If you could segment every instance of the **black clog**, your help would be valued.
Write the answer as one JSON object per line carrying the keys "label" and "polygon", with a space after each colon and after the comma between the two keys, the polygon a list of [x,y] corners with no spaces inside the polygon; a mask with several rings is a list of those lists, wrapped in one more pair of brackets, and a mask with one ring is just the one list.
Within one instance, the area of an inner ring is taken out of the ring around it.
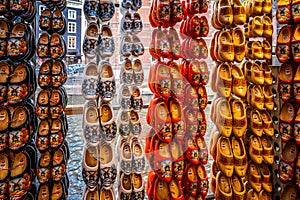
{"label": "black clog", "polygon": [[44,32],[45,33],[42,33],[39,37],[36,52],[37,50],[37,54],[39,58],[48,58],[50,55],[50,48],[49,44],[50,42],[50,38],[48,34]]}
{"label": "black clog", "polygon": [[54,78],[50,75],[53,73],[51,73],[53,65],[53,61],[50,59],[46,61],[40,66],[38,77],[38,82],[39,86],[43,89],[50,88],[48,87],[52,86],[52,78]]}
{"label": "black clog", "polygon": [[63,35],[66,31],[66,20],[64,15],[59,9],[55,9],[52,14],[51,17],[51,25],[52,31],[57,33],[61,35]]}
{"label": "black clog", "polygon": [[39,28],[44,31],[48,31],[46,32],[51,33],[52,29],[51,28],[51,11],[50,9],[46,9],[44,10],[43,10],[40,16],[39,21]]}
{"label": "black clog", "polygon": [[3,60],[7,58],[7,53],[8,37],[9,33],[11,29],[11,24],[8,20],[4,19],[0,19],[0,60]]}
{"label": "black clog", "polygon": [[54,33],[51,35],[50,46],[50,57],[53,59],[63,59],[65,57],[66,53],[66,45],[64,40],[61,35],[58,34],[58,33]]}

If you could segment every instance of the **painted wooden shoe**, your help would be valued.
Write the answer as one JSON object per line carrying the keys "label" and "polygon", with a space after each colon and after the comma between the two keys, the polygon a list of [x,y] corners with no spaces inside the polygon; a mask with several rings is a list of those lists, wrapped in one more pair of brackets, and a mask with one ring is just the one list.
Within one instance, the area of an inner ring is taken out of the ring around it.
{"label": "painted wooden shoe", "polygon": [[197,172],[196,165],[190,164],[186,166],[185,175],[186,178],[185,179],[184,185],[186,190],[193,196],[196,196],[197,192],[197,182],[198,184],[197,176]]}
{"label": "painted wooden shoe", "polygon": [[85,148],[83,157],[82,170],[83,179],[87,186],[87,187],[92,189],[93,188],[97,185],[100,178],[99,169],[99,150],[97,146],[95,145],[90,145]]}
{"label": "painted wooden shoe", "polygon": [[182,145],[183,141],[176,138],[174,138],[170,144],[169,149],[171,153],[173,161],[172,165],[173,169],[173,179],[180,181],[183,179],[185,163],[184,161],[185,157],[182,147]]}
{"label": "painted wooden shoe", "polygon": [[251,186],[256,192],[260,192],[262,187],[262,183],[261,182],[262,178],[260,170],[259,165],[253,162],[250,162],[249,165],[248,169],[249,177],[249,182]]}
{"label": "painted wooden shoe", "polygon": [[197,136],[196,139],[196,143],[199,149],[199,158],[201,163],[203,164],[207,164],[208,160],[208,149],[205,141],[203,136]]}
{"label": "painted wooden shoe", "polygon": [[291,142],[288,142],[282,152],[280,161],[279,166],[279,177],[281,181],[281,182],[286,183],[290,182],[294,177],[295,167],[295,162],[297,158],[298,154],[298,150],[296,145],[293,141],[289,141]]}
{"label": "painted wooden shoe", "polygon": [[274,126],[272,118],[268,111],[264,110],[260,112],[263,124],[263,130],[266,135],[270,137],[273,137],[274,135]]}
{"label": "painted wooden shoe", "polygon": [[[234,46],[232,42],[232,37],[229,32],[225,31],[221,31],[218,38],[218,50],[217,54],[218,54],[222,62],[223,61],[232,62],[234,59]],[[227,0],[222,0],[225,1]]]}
{"label": "painted wooden shoe", "polygon": [[[261,67],[264,73],[264,84],[267,85],[272,85],[273,81],[273,77],[271,68],[270,67],[266,62],[262,62],[261,65]],[[264,56],[266,55],[264,52]],[[268,59],[267,57],[266,59]]]}
{"label": "painted wooden shoe", "polygon": [[232,115],[230,106],[228,102],[225,98],[223,98],[219,101],[218,101],[216,109],[216,121],[217,127],[220,132],[224,137],[228,137],[231,135],[233,127],[232,129],[232,125],[233,123],[232,120]]}
{"label": "painted wooden shoe", "polygon": [[226,26],[230,26],[233,22],[233,13],[230,1],[228,0],[220,0],[219,3],[219,8],[217,17],[220,22],[224,27]]}
{"label": "painted wooden shoe", "polygon": [[295,62],[299,62],[300,60],[300,25],[296,25],[298,26],[294,27],[293,33],[291,41],[291,48],[293,59]]}
{"label": "painted wooden shoe", "polygon": [[281,28],[278,34],[276,46],[276,50],[275,52],[278,59],[281,63],[285,63],[291,61],[291,55],[292,53],[290,47],[292,35],[292,30],[290,26],[285,26]]}
{"label": "painted wooden shoe", "polygon": [[[246,52],[245,38],[243,30],[241,28],[237,28],[232,31],[232,36],[234,48],[234,60],[238,62],[240,62],[244,59]],[[239,0],[237,1],[241,2]]]}
{"label": "painted wooden shoe", "polygon": [[244,143],[242,139],[241,138],[237,138],[233,136],[231,140],[232,149],[233,151],[234,163],[234,172],[240,177],[242,177],[246,175],[248,164],[247,156]]}
{"label": "painted wooden shoe", "polygon": [[259,200],[259,195],[254,189],[250,189],[247,193],[247,199],[248,199],[251,200],[249,199],[254,200]]}
{"label": "painted wooden shoe", "polygon": [[262,177],[262,188],[269,193],[273,192],[272,191],[273,183],[272,185],[271,177],[271,173],[269,167],[266,163],[262,163],[260,166],[260,170]]}
{"label": "painted wooden shoe", "polygon": [[169,184],[169,188],[170,194],[172,200],[184,200],[184,194],[182,186],[181,187],[181,182],[178,181],[174,179],[173,178]]}
{"label": "painted wooden shoe", "polygon": [[[249,94],[248,92],[249,97],[248,95],[248,103],[249,101],[251,105],[255,108],[259,110],[262,110],[264,107],[264,95],[261,87],[257,85],[249,85],[248,90],[249,91],[251,92]],[[250,94],[251,93],[251,96]]]}
{"label": "painted wooden shoe", "polygon": [[243,183],[242,178],[234,174],[232,177],[232,184],[233,198],[240,199],[246,199],[246,196],[247,192],[245,183]]}
{"label": "painted wooden shoe", "polygon": [[278,2],[278,6],[276,12],[276,18],[279,24],[285,24],[289,22],[290,22],[292,15],[290,7],[291,1],[289,0],[281,0]]}
{"label": "painted wooden shoe", "polygon": [[232,130],[233,134],[237,137],[242,137],[244,134],[246,130],[247,126],[246,112],[244,104],[241,100],[236,99],[232,101],[231,102],[231,108],[233,120],[233,126]]}
{"label": "painted wooden shoe", "polygon": [[279,95],[282,100],[286,102],[287,101],[292,98],[292,90],[293,92],[292,85],[294,75],[294,71],[293,66],[289,63],[284,63],[280,68],[278,79],[279,84],[278,87]]}
{"label": "painted wooden shoe", "polygon": [[237,65],[234,64],[230,67],[232,67],[232,93],[240,97],[244,97],[246,96],[247,86],[244,74],[241,68]]}
{"label": "painted wooden shoe", "polygon": [[262,88],[263,89],[264,99],[264,107],[269,111],[273,111],[274,107],[274,97],[272,92],[269,86],[264,85]]}
{"label": "painted wooden shoe", "polygon": [[259,199],[270,200],[272,200],[271,193],[266,192],[268,191],[262,190],[259,194]]}
{"label": "painted wooden shoe", "polygon": [[201,164],[197,166],[196,171],[197,169],[198,185],[198,192],[201,196],[205,197],[207,195],[208,191],[208,180],[207,173],[203,164]]}
{"label": "painted wooden shoe", "polygon": [[172,179],[172,158],[168,148],[168,144],[164,142],[160,141],[156,144],[155,151],[156,149],[155,155],[155,159],[154,157],[155,163],[155,167],[154,169],[159,178],[160,179],[165,182],[170,182]]}
{"label": "painted wooden shoe", "polygon": [[272,21],[268,16],[264,16],[262,19],[263,25],[263,36],[264,36],[268,38],[272,37],[273,32],[273,28]]}
{"label": "painted wooden shoe", "polygon": [[217,87],[216,86],[219,95],[223,96],[227,98],[230,96],[231,92],[232,84],[231,67],[228,63],[223,63],[218,67],[216,83]]}
{"label": "painted wooden shoe", "polygon": [[224,174],[228,177],[231,177],[233,173],[234,169],[234,161],[231,144],[229,139],[224,137],[220,137],[217,143],[217,155],[216,157],[218,161],[217,163],[218,167],[222,172]]}
{"label": "painted wooden shoe", "polygon": [[216,188],[215,195],[216,199],[231,199],[233,195],[233,193],[231,185],[231,179],[226,176],[220,172],[219,171],[216,177]]}
{"label": "painted wooden shoe", "polygon": [[249,141],[249,151],[250,157],[255,163],[260,164],[262,163],[263,157],[263,148],[260,137],[253,135],[251,135]]}
{"label": "painted wooden shoe", "polygon": [[172,199],[169,196],[169,192],[168,183],[164,181],[160,180],[162,179],[157,178],[154,183],[153,192],[153,196],[154,198],[152,199],[157,200],[163,199],[168,200]]}
{"label": "painted wooden shoe", "polygon": [[216,177],[219,171],[218,167],[217,166],[216,161],[214,160],[211,165],[210,178],[209,184],[209,188],[211,189],[214,194],[215,194],[216,190]]}
{"label": "painted wooden shoe", "polygon": [[286,103],[282,105],[281,111],[279,117],[279,132],[281,135],[282,140],[285,144],[286,143],[293,137],[293,128],[294,118],[296,113],[294,106],[290,103]]}

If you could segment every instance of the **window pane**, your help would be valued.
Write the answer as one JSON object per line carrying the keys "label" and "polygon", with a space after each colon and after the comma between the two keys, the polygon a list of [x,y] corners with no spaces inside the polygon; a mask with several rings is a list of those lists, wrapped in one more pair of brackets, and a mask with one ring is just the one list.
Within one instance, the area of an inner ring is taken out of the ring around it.
{"label": "window pane", "polygon": [[68,48],[71,49],[76,49],[76,37],[74,36],[68,36]]}

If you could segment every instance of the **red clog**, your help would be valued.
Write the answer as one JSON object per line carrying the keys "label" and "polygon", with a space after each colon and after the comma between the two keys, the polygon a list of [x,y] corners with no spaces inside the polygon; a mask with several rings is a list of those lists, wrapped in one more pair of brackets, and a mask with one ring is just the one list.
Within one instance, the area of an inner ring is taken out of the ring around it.
{"label": "red clog", "polygon": [[175,62],[171,61],[171,62],[167,64],[170,66],[171,82],[171,90],[172,96],[176,99],[181,103],[184,101],[184,86],[186,83],[187,82],[183,80],[185,79],[180,72],[180,68],[178,64]]}
{"label": "red clog", "polygon": [[172,179],[172,159],[171,155],[169,151],[168,144],[164,142],[160,141],[156,144],[154,155],[155,155],[154,160],[154,169],[159,178],[160,179],[165,182],[170,182]]}
{"label": "red clog", "polygon": [[291,51],[290,47],[292,35],[292,30],[290,26],[285,26],[281,28],[278,34],[276,48],[275,52],[278,59],[281,63],[289,62],[291,59]]}
{"label": "red clog", "polygon": [[150,24],[153,28],[155,28],[161,25],[157,17],[157,1],[159,0],[153,0],[151,5],[150,12],[150,13],[148,17]]}
{"label": "red clog", "polygon": [[158,29],[155,36],[155,50],[156,54],[160,57],[167,58],[171,58],[171,51],[169,39],[167,35],[166,31],[165,31]]}
{"label": "red clog", "polygon": [[171,19],[170,17],[171,26],[173,26],[178,22],[182,21],[182,20],[184,16],[183,7],[180,0],[175,0],[171,2]]}
{"label": "red clog", "polygon": [[149,47],[149,52],[152,57],[156,59],[159,59],[159,57],[156,51],[156,37],[157,33],[161,30],[157,29],[154,29],[151,34],[151,37]]}
{"label": "red clog", "polygon": [[163,141],[167,143],[170,143],[172,139],[172,124],[171,119],[168,108],[165,102],[163,101],[159,101],[155,106],[155,107],[153,115],[155,123],[154,129],[156,130],[159,138]]}
{"label": "red clog", "polygon": [[158,94],[162,97],[166,99],[168,99],[171,95],[171,78],[170,69],[168,65],[164,63],[159,61],[157,64],[156,72],[155,77],[155,89]]}
{"label": "red clog", "polygon": [[200,84],[201,77],[201,73],[200,68],[199,69],[200,64],[198,60],[191,60],[189,63],[188,74],[187,78],[190,84],[197,86]]}
{"label": "red clog", "polygon": [[186,152],[186,157],[189,162],[194,164],[197,165],[200,163],[198,147],[195,140],[195,137],[187,136],[186,135],[185,140],[186,146],[185,144]]}
{"label": "red clog", "polygon": [[199,106],[201,110],[204,110],[206,107],[208,103],[208,99],[206,87],[203,85],[199,85],[198,90],[197,88],[198,98]]}
{"label": "red clog", "polygon": [[173,166],[173,178],[180,181],[182,180],[184,171],[183,172],[185,165],[185,157],[183,149],[183,140],[180,140],[176,138],[172,140],[172,142],[167,146],[169,146],[169,150],[171,153],[171,154],[173,161],[172,168]]}
{"label": "red clog", "polygon": [[207,18],[205,16],[201,16],[200,21],[201,26],[201,30],[200,37],[207,37],[209,32],[209,24]]}
{"label": "red clog", "polygon": [[190,85],[187,85],[185,91],[185,106],[194,110],[197,112],[199,112],[199,105],[197,92],[196,88]]}
{"label": "red clog", "polygon": [[190,18],[191,17],[196,14],[199,13],[200,13],[200,5],[199,0],[187,0],[187,14]]}
{"label": "red clog", "polygon": [[197,169],[198,183],[198,193],[205,197],[207,195],[208,191],[208,179],[206,170],[204,166],[205,165],[199,164],[201,165],[198,165],[196,169]]}
{"label": "red clog", "polygon": [[209,73],[208,70],[209,72],[208,66],[205,60],[200,60],[199,62],[199,66],[201,74],[201,80],[200,78],[201,84],[206,85],[207,85],[209,77]]}
{"label": "red clog", "polygon": [[177,59],[181,58],[181,46],[179,37],[177,32],[174,28],[170,28],[168,32],[168,36],[170,43],[170,48],[172,56],[172,58],[175,60],[179,60]]}
{"label": "red clog", "polygon": [[184,118],[183,108],[181,104],[176,100],[175,99],[171,99],[169,102],[169,109],[171,117],[172,122],[172,126],[173,130],[172,130],[174,137],[181,140],[183,139],[186,131],[185,116]]}
{"label": "red clog", "polygon": [[188,165],[187,166],[185,172],[185,180],[184,184],[186,191],[190,193],[192,196],[196,196],[197,192],[197,185],[198,181],[197,178],[197,174],[196,165],[190,164]]}
{"label": "red clog", "polygon": [[171,13],[171,9],[170,0],[157,0],[157,19],[162,23],[162,27],[164,28],[168,28],[170,25]]}

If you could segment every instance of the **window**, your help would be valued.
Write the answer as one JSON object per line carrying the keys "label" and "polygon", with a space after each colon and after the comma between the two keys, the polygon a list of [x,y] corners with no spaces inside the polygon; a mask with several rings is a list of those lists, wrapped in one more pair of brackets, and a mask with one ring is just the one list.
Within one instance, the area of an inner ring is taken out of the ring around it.
{"label": "window", "polygon": [[74,22],[68,22],[68,33],[76,33],[76,23]]}
{"label": "window", "polygon": [[68,36],[68,49],[76,49],[76,36]]}
{"label": "window", "polygon": [[68,10],[68,19],[75,20],[76,20],[76,10]]}
{"label": "window", "polygon": [[43,11],[47,8],[45,7],[47,6],[41,5],[39,7],[39,15],[41,15],[42,11]]}

